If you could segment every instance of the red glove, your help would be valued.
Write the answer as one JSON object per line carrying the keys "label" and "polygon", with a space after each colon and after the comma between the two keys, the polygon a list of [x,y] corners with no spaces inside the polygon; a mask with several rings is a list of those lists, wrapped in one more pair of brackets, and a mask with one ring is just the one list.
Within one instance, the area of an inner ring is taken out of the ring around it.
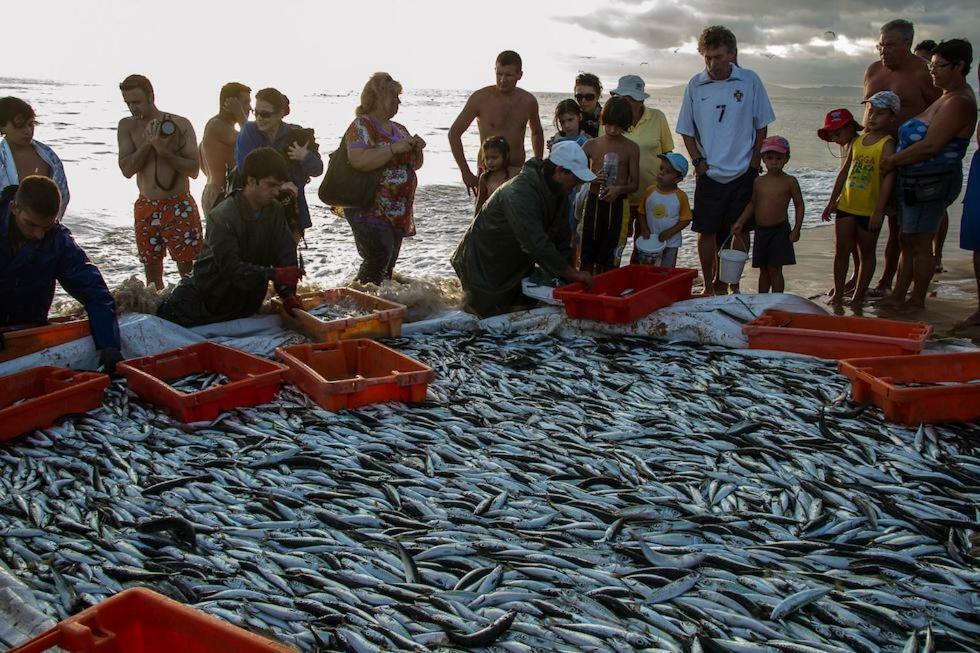
{"label": "red glove", "polygon": [[295,310],[298,309],[302,310],[303,308],[301,300],[295,295],[288,295],[281,298],[283,308],[291,317],[295,317]]}
{"label": "red glove", "polygon": [[286,286],[293,286],[297,284],[300,278],[304,277],[304,271],[296,266],[291,266],[287,267],[282,267],[274,268],[273,282],[277,287]]}

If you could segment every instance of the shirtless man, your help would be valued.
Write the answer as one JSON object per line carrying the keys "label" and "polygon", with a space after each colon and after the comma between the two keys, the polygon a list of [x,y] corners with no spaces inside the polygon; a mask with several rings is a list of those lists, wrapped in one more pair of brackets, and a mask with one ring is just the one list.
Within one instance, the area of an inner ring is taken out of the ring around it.
{"label": "shirtless man", "polygon": [[121,119],[118,125],[119,167],[126,179],[136,175],[140,195],[134,206],[137,251],[143,264],[148,285],[152,283],[159,289],[163,288],[163,258],[168,249],[182,277],[190,274],[194,261],[202,247],[201,223],[196,203],[189,192],[189,178],[196,178],[200,170],[196,137],[192,126],[186,118],[162,112],[156,107],[152,85],[145,76],[129,75],[120,85],[122,96],[132,115]]}
{"label": "shirtless man", "polygon": [[237,82],[231,82],[222,86],[219,95],[219,112],[206,123],[200,145],[201,168],[208,180],[202,193],[201,208],[206,220],[217,197],[223,189],[227,172],[235,166],[235,150],[238,134],[235,125],[243,126],[252,110],[250,88]]}
{"label": "shirtless man", "polygon": [[526,158],[524,144],[526,129],[530,124],[531,140],[534,157],[542,159],[544,151],[544,137],[539,115],[538,102],[532,94],[516,86],[522,75],[522,62],[519,55],[512,51],[503,51],[498,56],[495,63],[496,85],[483,88],[472,94],[449,130],[449,141],[451,150],[468,191],[476,193],[480,177],[473,173],[467,162],[462,142],[462,136],[476,118],[481,142],[492,136],[504,136],[510,147],[510,166],[521,168]]}
{"label": "shirtless man", "polygon": [[[881,58],[869,66],[864,77],[864,92],[866,100],[879,91],[888,90],[897,94],[901,102],[901,110],[894,122],[894,135],[897,139],[897,128],[908,119],[921,113],[939,97],[941,91],[934,86],[927,67],[927,62],[913,54],[914,27],[912,23],[906,20],[899,19],[888,22],[881,27],[879,41],[876,47]],[[884,296],[890,291],[898,266],[900,251],[900,225],[897,209],[891,207],[888,212],[889,235],[885,249],[885,265],[877,287],[868,294],[872,296]]]}

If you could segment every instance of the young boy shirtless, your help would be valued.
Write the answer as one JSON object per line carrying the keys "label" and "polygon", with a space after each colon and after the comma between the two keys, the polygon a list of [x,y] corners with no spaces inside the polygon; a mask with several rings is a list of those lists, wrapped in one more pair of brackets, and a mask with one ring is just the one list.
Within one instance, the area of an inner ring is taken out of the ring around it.
{"label": "young boy shirtless", "polygon": [[[759,282],[759,293],[773,292],[782,293],[785,287],[782,266],[796,264],[793,243],[799,240],[804,214],[804,203],[798,180],[782,171],[790,157],[790,145],[784,137],[773,136],[765,139],[761,149],[762,157],[767,173],[754,181],[752,199],[732,229],[737,238],[741,234],[747,221],[754,216],[756,228],[756,233],[753,251],[753,267],[760,269]],[[795,208],[795,225],[790,229],[787,210],[791,199]]]}
{"label": "young boy shirtless", "polygon": [[[612,98],[602,109],[601,117],[604,133],[598,137],[587,141],[582,148],[589,160],[591,169],[598,177],[592,184],[584,208],[584,218],[582,222],[581,253],[580,269],[593,274],[617,268],[627,239],[630,216],[628,196],[637,189],[639,182],[639,146],[624,135],[632,123],[632,110],[626,98]],[[617,160],[614,180],[605,169],[604,162],[607,157]]]}

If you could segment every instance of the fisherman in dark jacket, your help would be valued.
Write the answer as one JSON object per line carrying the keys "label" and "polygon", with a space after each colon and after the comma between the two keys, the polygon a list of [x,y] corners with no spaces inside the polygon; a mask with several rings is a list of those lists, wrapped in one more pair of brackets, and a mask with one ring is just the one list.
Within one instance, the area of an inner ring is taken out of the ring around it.
{"label": "fisherman in dark jacket", "polygon": [[73,239],[70,231],[58,221],[61,202],[60,191],[53,181],[45,177],[32,175],[22,179],[19,185],[9,186],[0,193],[0,332],[45,325],[54,295],[56,281],[73,297],[83,305],[88,316],[93,340],[99,355],[100,364],[108,373],[114,373],[116,364],[122,359],[120,337],[114,301],[99,271]]}
{"label": "fisherman in dark jacket", "polygon": [[296,243],[287,223],[279,196],[283,183],[290,179],[285,159],[271,147],[255,149],[245,157],[242,172],[244,187],[213,208],[209,216],[209,226],[202,252],[194,263],[192,274],[181,281],[157,312],[160,317],[184,326],[194,326],[243,318],[256,314],[266,297],[269,281],[273,283],[286,308],[291,312],[301,304],[295,294],[297,283],[304,273],[297,265]]}
{"label": "fisherman in dark jacket", "polygon": [[596,179],[580,146],[574,142],[568,141],[554,145],[547,160],[533,159],[526,162],[521,172],[495,191],[472,222],[451,260],[464,289],[467,307],[483,318],[508,312],[519,302],[522,293],[521,281],[531,273],[536,263],[553,276],[591,284],[591,275],[571,267],[571,237],[567,206],[570,193],[578,184]]}

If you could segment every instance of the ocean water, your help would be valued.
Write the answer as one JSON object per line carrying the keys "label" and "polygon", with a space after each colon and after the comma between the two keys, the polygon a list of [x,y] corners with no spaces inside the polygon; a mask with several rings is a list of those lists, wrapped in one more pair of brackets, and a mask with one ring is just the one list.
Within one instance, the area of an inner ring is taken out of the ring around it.
{"label": "ocean water", "polygon": [[[65,222],[102,270],[111,287],[142,270],[136,255],[132,226],[132,205],[137,195],[135,181],[123,177],[117,166],[116,124],[127,112],[114,84],[103,85],[0,79],[0,95],[14,95],[30,101],[38,115],[36,138],[52,146],[64,161],[72,195]],[[469,90],[405,90],[397,120],[427,141],[425,166],[420,170],[416,205],[417,237],[405,240],[397,271],[411,277],[452,277],[449,259],[473,216],[473,200],[464,189],[448,146],[447,131],[469,94]],[[793,154],[787,170],[799,179],[806,205],[805,227],[818,227],[839,165],[835,146],[830,147],[814,135],[827,110],[843,105],[840,97],[772,97],[777,120],[769,132],[789,138]],[[351,279],[359,262],[348,225],[328,212],[316,199],[317,178],[306,187],[314,225],[307,233],[307,248],[302,252],[310,280],[326,285],[343,284]],[[316,91],[292,95],[289,121],[315,128],[323,157],[336,148],[358,102],[359,91]],[[158,97],[158,108],[187,116],[200,134],[207,119],[215,113],[217,90],[213,96]],[[680,96],[654,92],[647,105],[661,109],[673,126],[680,107]],[[552,108],[567,95],[541,92],[538,96],[546,137],[554,133]],[[697,267],[693,236],[686,236],[678,264]],[[475,123],[464,137],[464,146],[471,163],[475,158],[479,142]],[[199,199],[204,180],[202,175],[192,183],[192,193]],[[858,95],[843,104],[859,114]],[[680,186],[693,196],[693,174]],[[176,281],[175,267],[167,260],[168,281]],[[675,135],[677,148],[683,150],[681,139]]]}

